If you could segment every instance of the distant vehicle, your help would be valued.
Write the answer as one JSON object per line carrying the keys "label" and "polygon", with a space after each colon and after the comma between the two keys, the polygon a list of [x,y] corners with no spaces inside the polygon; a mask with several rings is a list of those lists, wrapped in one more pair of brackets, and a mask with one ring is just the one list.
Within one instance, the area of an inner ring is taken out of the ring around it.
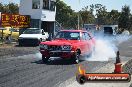
{"label": "distant vehicle", "polygon": [[105,35],[117,35],[118,27],[118,25],[102,25],[103,31]]}
{"label": "distant vehicle", "polygon": [[[8,40],[12,40],[10,39],[17,40],[18,40],[19,34],[19,29],[15,28],[7,27],[5,27],[3,31],[3,39]],[[2,30],[0,30],[0,36],[2,39]]]}
{"label": "distant vehicle", "polygon": [[38,45],[41,43],[39,42],[45,41],[46,41],[46,40],[48,37],[48,33],[44,32],[44,30],[43,29],[35,28],[28,28],[23,32],[24,33],[20,35],[18,41],[20,46],[25,45]]}
{"label": "distant vehicle", "polygon": [[120,34],[124,35],[128,35],[129,37],[130,33],[128,30],[125,30]]}
{"label": "distant vehicle", "polygon": [[96,24],[85,24],[84,23],[83,28],[89,32],[91,32],[93,35],[94,33],[97,29],[97,28]]}
{"label": "distant vehicle", "polygon": [[91,55],[93,50],[95,46],[95,40],[92,35],[88,32],[83,30],[62,30],[58,32],[56,36],[55,36],[53,40],[49,41],[43,42],[40,43],[40,51],[42,55],[42,60],[43,62],[47,62],[50,57],[61,57],[63,59],[69,59],[75,63],[79,63],[80,58],[81,59],[80,55],[89,55],[87,56]]}
{"label": "distant vehicle", "polygon": [[83,28],[84,28],[88,31],[94,30],[94,32],[97,28],[95,24],[84,24]]}

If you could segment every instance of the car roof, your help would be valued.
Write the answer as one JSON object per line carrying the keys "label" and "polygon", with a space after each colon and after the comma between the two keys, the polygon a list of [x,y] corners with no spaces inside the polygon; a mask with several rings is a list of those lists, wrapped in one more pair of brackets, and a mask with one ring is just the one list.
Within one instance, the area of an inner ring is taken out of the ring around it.
{"label": "car roof", "polygon": [[82,30],[62,30],[60,31],[69,32],[86,32],[88,31]]}

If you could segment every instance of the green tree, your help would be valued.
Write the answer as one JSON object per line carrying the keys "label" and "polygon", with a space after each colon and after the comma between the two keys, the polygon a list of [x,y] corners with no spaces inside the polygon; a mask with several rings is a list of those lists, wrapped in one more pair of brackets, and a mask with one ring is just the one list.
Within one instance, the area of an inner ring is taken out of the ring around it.
{"label": "green tree", "polygon": [[64,28],[75,28],[76,26],[76,19],[77,21],[76,17],[77,18],[75,11],[74,13],[74,9],[73,11],[70,6],[66,6],[68,5],[63,2],[64,1],[57,0],[56,5],[56,20],[60,23],[61,23]]}
{"label": "green tree", "polygon": [[107,17],[108,13],[106,7],[100,4],[95,4],[96,13],[97,19],[97,23],[98,25],[107,24],[106,21],[107,21]]}
{"label": "green tree", "polygon": [[88,10],[88,6],[84,8],[79,12],[81,16],[82,23],[85,24],[91,24],[95,23],[95,18],[92,11],[90,10],[92,9]]}
{"label": "green tree", "polygon": [[78,13],[74,12],[73,12],[71,16],[69,18],[68,24],[70,27],[68,28],[72,28],[77,29],[78,19],[77,21],[78,17]]}
{"label": "green tree", "polygon": [[118,21],[120,14],[118,11],[119,10],[111,10],[111,12],[108,12],[106,23],[112,25],[117,25],[118,23]]}
{"label": "green tree", "polygon": [[5,4],[0,3],[0,12],[7,13],[14,13],[18,14],[19,13],[19,9],[18,4],[13,3]]}
{"label": "green tree", "polygon": [[13,3],[9,3],[7,6],[9,14],[10,13],[14,13],[18,14],[19,13],[19,9],[18,4]]}
{"label": "green tree", "polygon": [[128,26],[129,31],[132,31],[132,16],[131,14],[129,21],[129,28]]}
{"label": "green tree", "polygon": [[2,3],[0,3],[0,12],[4,12],[4,7]]}
{"label": "green tree", "polygon": [[118,23],[119,21],[118,26],[119,24],[119,28],[125,29],[129,29],[129,25],[130,17],[130,10],[129,6],[126,6],[126,5],[122,7],[121,15],[120,15],[119,19]]}

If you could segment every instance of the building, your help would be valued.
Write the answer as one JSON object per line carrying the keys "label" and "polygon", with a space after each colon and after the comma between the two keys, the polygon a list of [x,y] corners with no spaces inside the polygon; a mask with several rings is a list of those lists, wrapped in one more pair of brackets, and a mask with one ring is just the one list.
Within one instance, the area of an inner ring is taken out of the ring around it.
{"label": "building", "polygon": [[97,26],[94,24],[84,24],[83,27],[84,28],[87,30],[96,30]]}
{"label": "building", "polygon": [[30,23],[31,27],[36,28],[40,28],[45,30],[43,31],[54,34],[55,30],[55,20],[56,12],[56,8],[55,4],[56,0],[20,0],[19,14],[24,15],[30,15],[31,17],[31,21]]}
{"label": "building", "polygon": [[117,35],[118,31],[118,25],[101,25],[101,29],[105,35]]}
{"label": "building", "polygon": [[96,24],[83,24],[83,28],[88,31],[92,33],[94,35],[95,32],[98,28]]}

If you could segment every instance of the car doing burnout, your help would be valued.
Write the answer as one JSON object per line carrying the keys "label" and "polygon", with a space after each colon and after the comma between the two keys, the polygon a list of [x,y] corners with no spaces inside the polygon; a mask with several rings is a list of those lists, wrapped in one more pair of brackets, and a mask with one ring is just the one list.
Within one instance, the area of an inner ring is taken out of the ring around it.
{"label": "car doing burnout", "polygon": [[42,55],[42,60],[43,62],[47,62],[50,57],[59,57],[63,59],[69,59],[73,61],[71,62],[78,63],[79,63],[80,57],[81,59],[80,55],[84,56],[85,55],[91,55],[92,52],[94,48],[95,44],[95,40],[91,35],[89,32],[82,30],[61,30],[61,31],[57,33],[55,37],[51,41],[41,42],[39,46],[40,46],[40,51]]}

